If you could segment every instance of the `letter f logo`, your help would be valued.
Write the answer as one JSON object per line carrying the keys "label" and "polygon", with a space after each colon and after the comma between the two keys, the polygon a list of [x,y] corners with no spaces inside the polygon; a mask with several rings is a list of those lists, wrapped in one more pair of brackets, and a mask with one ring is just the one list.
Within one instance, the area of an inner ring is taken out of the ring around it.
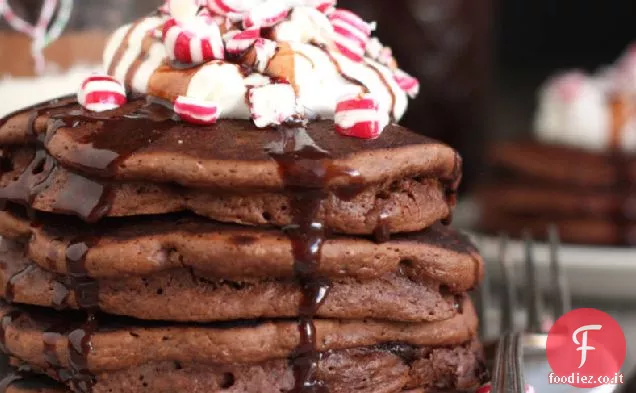
{"label": "letter f logo", "polygon": [[[597,331],[602,329],[602,325],[585,325],[575,330],[572,336],[572,339],[575,344],[580,345],[576,350],[581,352],[581,362],[578,368],[582,368],[586,361],[587,351],[595,350],[597,348],[587,345],[588,341],[588,331],[595,330]],[[582,338],[579,343],[578,337],[579,333],[582,333]]]}

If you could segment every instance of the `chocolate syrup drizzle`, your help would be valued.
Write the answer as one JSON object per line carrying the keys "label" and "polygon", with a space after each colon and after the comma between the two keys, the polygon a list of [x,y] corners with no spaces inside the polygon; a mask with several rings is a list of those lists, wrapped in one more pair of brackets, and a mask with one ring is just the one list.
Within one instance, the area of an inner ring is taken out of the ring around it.
{"label": "chocolate syrup drizzle", "polygon": [[[330,292],[331,282],[318,273],[322,247],[330,235],[320,215],[321,204],[328,194],[327,186],[336,178],[347,178],[352,186],[343,191],[352,199],[361,189],[362,180],[356,171],[338,166],[334,163],[329,152],[316,145],[301,123],[281,126],[279,140],[266,148],[267,152],[277,163],[291,202],[293,221],[284,231],[292,242],[296,277],[303,291],[303,297],[298,309],[300,341],[290,361],[294,370],[295,382],[293,393],[328,393],[328,387],[316,376],[322,354],[317,350],[315,325],[312,320]],[[109,128],[101,127],[80,140],[81,148],[69,153],[70,159],[78,168],[104,177],[113,176],[118,165],[131,154],[146,146],[175,124],[174,113],[155,102],[149,102],[125,114],[102,116],[81,110],[51,116],[46,134],[37,134],[34,126],[39,116],[61,104],[56,100],[33,111],[28,129],[38,144],[33,162],[17,180],[0,190],[0,200],[21,203],[29,207],[40,192],[50,186],[58,163],[45,151],[45,143],[53,137],[60,128],[109,121]],[[69,277],[68,287],[73,293],[79,306],[87,311],[87,319],[83,325],[71,331],[49,330],[44,336],[45,358],[58,373],[61,380],[70,384],[76,391],[90,392],[94,378],[89,371],[89,357],[92,348],[91,337],[99,327],[96,311],[99,300],[97,283],[89,277],[86,265],[86,257],[92,246],[100,239],[87,237],[70,240],[66,250],[66,260]],[[69,177],[66,192],[62,192],[55,204],[55,211],[78,216],[89,222],[97,221],[109,213],[111,201],[111,192],[107,182],[102,183],[74,174]],[[70,370],[61,369],[56,350],[56,342],[65,335],[68,339]],[[4,347],[4,331],[20,313],[9,313],[2,319],[0,337]],[[455,172],[447,187],[447,198],[453,200],[459,176]],[[384,238],[389,232],[381,214],[379,218]],[[456,172],[461,167],[457,161]]]}
{"label": "chocolate syrup drizzle", "polygon": [[299,309],[299,328],[300,341],[290,361],[294,371],[295,383],[292,393],[328,393],[328,387],[316,376],[322,354],[316,349],[316,333],[313,319],[320,307],[324,302],[331,288],[331,282],[318,274],[322,247],[329,234],[324,222],[319,218],[319,210],[327,192],[326,188],[330,181],[338,177],[346,177],[355,182],[360,180],[357,172],[334,165],[328,152],[317,146],[307,133],[305,127],[289,125],[280,129],[281,139],[267,148],[268,153],[279,164],[279,170],[290,198],[293,223],[284,229],[292,243],[295,273],[303,292],[303,296]]}
{"label": "chocolate syrup drizzle", "polygon": [[[31,162],[17,180],[0,189],[0,201],[18,203],[25,206],[32,212],[32,205],[39,194],[53,184],[58,163],[46,150],[46,145],[60,128],[107,121],[113,126],[108,129],[100,128],[79,142],[83,144],[72,157],[82,168],[109,177],[119,163],[137,150],[152,142],[153,138],[162,135],[167,128],[175,125],[175,113],[150,99],[146,104],[118,117],[105,116],[80,109],[66,113],[49,115],[49,126],[46,133],[38,133],[35,127],[38,118],[52,110],[77,104],[72,98],[51,101],[23,111],[31,111],[27,127],[28,133],[36,143],[36,151]],[[79,327],[71,330],[67,327],[52,327],[43,334],[44,357],[61,381],[70,384],[76,392],[91,392],[94,376],[89,372],[88,359],[92,348],[91,337],[99,327],[96,313],[99,303],[99,289],[97,281],[89,276],[86,266],[86,257],[91,248],[100,239],[85,237],[70,240],[66,250],[68,278],[62,287],[64,291],[57,296],[61,307],[65,304],[69,290],[73,293],[79,307],[87,312],[86,322]],[[88,222],[96,222],[108,214],[112,203],[112,193],[108,182],[92,180],[75,173],[70,173],[53,206],[53,212],[75,215]],[[64,336],[68,338],[69,369],[62,368],[56,350],[56,343]],[[12,312],[2,317],[0,337],[4,349],[5,330],[20,313]],[[13,282],[27,270],[17,273],[8,281],[5,293],[7,300],[11,301],[13,297]],[[119,129],[118,138],[108,131],[113,128]],[[7,120],[1,119],[0,126]]]}

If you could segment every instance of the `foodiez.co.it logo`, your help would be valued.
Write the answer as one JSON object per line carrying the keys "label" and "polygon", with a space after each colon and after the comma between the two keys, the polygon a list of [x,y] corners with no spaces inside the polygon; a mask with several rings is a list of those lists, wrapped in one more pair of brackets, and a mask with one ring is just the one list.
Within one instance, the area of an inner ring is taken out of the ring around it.
{"label": "foodiez.co.it logo", "polygon": [[626,343],[623,331],[618,323],[609,315],[599,310],[593,309],[578,309],[570,312],[558,319],[549,332],[547,340],[547,355],[548,361],[553,371],[549,376],[549,383],[566,383],[576,387],[589,388],[607,384],[623,383],[620,369],[624,361],[626,352]]}
{"label": "foodiez.co.it logo", "polygon": [[[587,351],[595,350],[594,346],[588,346],[588,331],[593,330],[601,330],[603,325],[585,325],[575,330],[572,336],[572,339],[575,344],[580,344],[581,346],[577,348],[577,351],[581,351],[581,362],[578,368],[580,369],[584,366],[587,359]],[[579,342],[578,337],[581,332],[582,338],[581,342]]]}

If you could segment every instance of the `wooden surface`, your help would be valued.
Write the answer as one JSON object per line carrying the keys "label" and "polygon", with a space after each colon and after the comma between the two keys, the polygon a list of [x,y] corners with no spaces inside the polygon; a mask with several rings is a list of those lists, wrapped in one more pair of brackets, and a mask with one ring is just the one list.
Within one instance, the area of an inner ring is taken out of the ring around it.
{"label": "wooden surface", "polygon": [[[62,71],[74,65],[86,65],[101,64],[102,58],[102,52],[109,34],[104,31],[93,30],[79,33],[72,33],[66,34],[46,48],[44,52],[47,62],[47,70]],[[31,76],[35,75],[34,62],[31,53],[31,41],[27,36],[17,33],[3,31],[0,38],[0,78],[7,75],[17,77]]]}

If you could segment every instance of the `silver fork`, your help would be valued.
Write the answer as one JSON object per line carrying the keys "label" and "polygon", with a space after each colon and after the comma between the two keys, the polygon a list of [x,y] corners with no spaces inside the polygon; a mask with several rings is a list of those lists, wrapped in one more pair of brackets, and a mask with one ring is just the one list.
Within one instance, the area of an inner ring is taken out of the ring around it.
{"label": "silver fork", "polygon": [[[524,258],[525,274],[526,312],[527,317],[525,328],[519,329],[515,327],[515,311],[518,307],[516,282],[508,255],[508,238],[505,234],[500,236],[499,263],[502,277],[500,291],[500,334],[499,339],[489,343],[485,342],[485,347],[496,346],[496,353],[492,370],[491,393],[525,393],[525,380],[523,366],[524,346],[545,350],[546,335],[544,322],[549,314],[544,310],[542,287],[537,277],[536,261],[534,255],[534,245],[530,232],[525,232],[523,237],[525,254]],[[559,239],[556,227],[552,226],[548,229],[550,249],[550,267],[552,295],[552,312],[550,317],[552,321],[571,309],[571,300],[565,276],[561,268],[558,255]],[[493,330],[488,320],[487,309],[491,299],[490,283],[486,275],[483,284],[476,294],[476,303],[482,327],[481,331],[482,337],[489,337]]]}

